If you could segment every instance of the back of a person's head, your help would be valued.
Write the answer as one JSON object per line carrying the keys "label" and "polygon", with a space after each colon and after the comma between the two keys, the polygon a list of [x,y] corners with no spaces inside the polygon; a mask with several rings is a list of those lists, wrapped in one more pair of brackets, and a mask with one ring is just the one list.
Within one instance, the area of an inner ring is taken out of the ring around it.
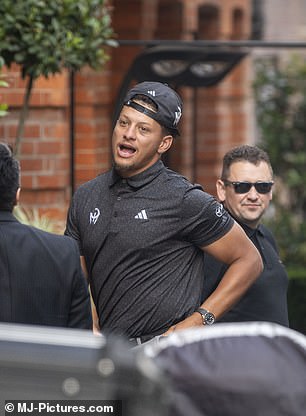
{"label": "back of a person's head", "polygon": [[16,194],[19,187],[19,175],[20,171],[19,162],[15,159],[11,150],[9,146],[4,143],[0,143],[0,210],[12,211],[16,203]]}
{"label": "back of a person's head", "polygon": [[242,145],[233,148],[226,153],[223,158],[222,175],[220,176],[224,179],[227,179],[231,165],[237,162],[248,162],[253,164],[257,166],[262,162],[266,162],[273,175],[271,164],[269,157],[267,153],[262,149],[256,146],[248,145]]}

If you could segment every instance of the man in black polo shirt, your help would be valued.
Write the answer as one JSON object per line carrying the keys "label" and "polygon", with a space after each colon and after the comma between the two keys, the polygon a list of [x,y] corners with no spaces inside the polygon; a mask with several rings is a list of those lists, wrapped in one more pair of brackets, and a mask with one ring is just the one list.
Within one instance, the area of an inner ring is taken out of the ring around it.
{"label": "man in black polo shirt", "polygon": [[[76,191],[69,209],[65,233],[73,237],[79,242],[84,268],[86,267],[93,299],[96,307],[100,329],[105,332],[111,332],[127,336],[134,343],[141,343],[161,334],[166,335],[175,330],[212,323],[235,303],[255,280],[263,268],[259,253],[241,229],[214,198],[203,191],[200,186],[191,184],[187,179],[165,167],[160,158],[169,149],[178,132],[177,126],[182,113],[182,102],[176,92],[166,85],[158,82],[143,82],[131,89],[127,94],[113,132],[112,141],[113,166],[111,170],[84,184]],[[229,265],[221,284],[213,294],[201,304],[204,268],[203,251],[210,253]]]}
{"label": "man in black polo shirt", "polygon": [[[219,320],[226,322],[253,321],[268,321],[288,326],[287,294],[288,278],[285,268],[280,259],[275,239],[271,233],[260,221],[263,215],[267,209],[272,198],[273,174],[269,158],[266,152],[255,146],[245,145],[231,149],[223,158],[223,166],[221,178],[216,183],[218,197],[225,207],[243,228],[250,239],[258,249],[263,259],[264,269],[260,276],[236,305]],[[203,300],[209,297],[217,287],[227,269],[227,265],[218,261],[209,255],[205,255]]]}

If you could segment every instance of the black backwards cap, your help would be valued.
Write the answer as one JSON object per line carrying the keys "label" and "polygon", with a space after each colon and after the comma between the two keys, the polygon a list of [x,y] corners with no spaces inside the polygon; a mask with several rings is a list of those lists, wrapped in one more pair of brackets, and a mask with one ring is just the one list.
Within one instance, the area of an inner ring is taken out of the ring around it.
{"label": "black backwards cap", "polygon": [[[124,105],[129,106],[150,117],[169,130],[179,134],[177,127],[182,114],[182,100],[176,92],[166,84],[158,82],[151,82],[145,81],[134,86],[127,94],[124,101]],[[157,113],[133,101],[133,97],[140,94],[149,97],[154,102],[157,107]]]}

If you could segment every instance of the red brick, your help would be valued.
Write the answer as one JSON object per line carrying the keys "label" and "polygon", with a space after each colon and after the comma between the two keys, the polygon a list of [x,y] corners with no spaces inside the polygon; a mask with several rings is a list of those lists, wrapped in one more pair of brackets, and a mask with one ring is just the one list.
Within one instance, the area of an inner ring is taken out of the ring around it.
{"label": "red brick", "polygon": [[5,102],[8,104],[9,108],[12,107],[21,107],[23,103],[24,97],[24,91],[21,90],[21,91],[16,92],[18,91],[3,92],[2,97],[3,95],[3,102]]}
{"label": "red brick", "polygon": [[24,189],[32,190],[34,186],[34,179],[33,175],[31,175],[27,174],[22,171],[21,172],[21,187],[22,191]]}
{"label": "red brick", "polygon": [[32,155],[34,152],[34,143],[27,141],[23,140],[21,141],[20,152],[21,156],[24,155]]}
{"label": "red brick", "polygon": [[61,171],[65,172],[69,172],[70,166],[70,161],[69,157],[53,157],[55,158],[48,157],[44,162],[45,169],[49,170],[52,172],[57,172]]}
{"label": "red brick", "polygon": [[69,183],[69,179],[67,174],[63,174],[57,173],[56,174],[44,175],[39,175],[35,176],[36,188],[41,188],[41,189],[45,188],[48,189],[65,188]]}
{"label": "red brick", "polygon": [[96,153],[81,153],[83,154],[77,153],[75,156],[75,162],[77,166],[77,167],[87,165],[91,166],[92,164],[96,163],[97,160],[99,160],[99,155]]}
{"label": "red brick", "polygon": [[67,86],[67,80],[68,76],[66,71],[64,71],[60,74],[56,74],[51,76],[47,78],[43,77],[38,78],[35,83],[35,88],[40,89],[48,89],[52,90],[57,89],[61,90]]}
{"label": "red brick", "polygon": [[[28,139],[26,138],[36,139],[40,138],[41,133],[40,132],[40,126],[34,124],[32,125],[28,123],[25,123],[24,128],[22,139]],[[9,128],[9,135],[12,137],[16,137],[18,127],[17,123],[16,125],[11,125]]]}
{"label": "red brick", "polygon": [[103,171],[97,168],[96,169],[90,168],[92,169],[86,169],[78,170],[76,176],[76,183],[78,187],[81,184],[94,178],[102,172]]}
{"label": "red brick", "polygon": [[30,172],[33,171],[39,171],[42,169],[43,165],[43,161],[40,159],[22,159],[21,162],[21,169],[23,173],[26,171]]}
{"label": "red brick", "polygon": [[68,137],[69,133],[69,128],[68,123],[66,123],[57,121],[51,124],[50,123],[42,125],[42,137],[47,138],[64,139]]}
{"label": "red brick", "polygon": [[95,124],[91,123],[81,122],[77,122],[75,127],[76,127],[77,134],[81,135],[84,134],[88,135],[97,133],[97,127]]}
{"label": "red brick", "polygon": [[57,155],[65,153],[65,146],[62,141],[41,141],[37,143],[36,148],[37,153],[43,155]]}

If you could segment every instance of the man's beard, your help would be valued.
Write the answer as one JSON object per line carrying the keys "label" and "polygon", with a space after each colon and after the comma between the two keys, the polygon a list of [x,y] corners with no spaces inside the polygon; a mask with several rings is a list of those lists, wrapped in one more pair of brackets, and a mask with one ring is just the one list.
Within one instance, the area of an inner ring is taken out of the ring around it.
{"label": "man's beard", "polygon": [[117,163],[114,161],[113,160],[113,165],[114,169],[118,172],[129,172],[129,171],[134,169],[135,165],[134,163],[128,164],[123,164]]}

